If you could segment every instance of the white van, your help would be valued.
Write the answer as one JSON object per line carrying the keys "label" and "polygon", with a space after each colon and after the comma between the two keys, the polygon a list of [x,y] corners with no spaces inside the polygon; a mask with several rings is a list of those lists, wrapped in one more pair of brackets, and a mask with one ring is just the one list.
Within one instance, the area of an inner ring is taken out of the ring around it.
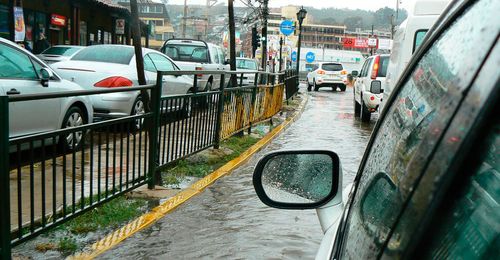
{"label": "white van", "polygon": [[412,55],[422,43],[427,32],[433,25],[449,3],[451,0],[416,0],[409,10],[407,19],[398,26],[394,35],[393,44],[386,76],[386,81],[382,102],[379,111],[381,111],[385,103],[397,82],[402,72],[408,63]]}

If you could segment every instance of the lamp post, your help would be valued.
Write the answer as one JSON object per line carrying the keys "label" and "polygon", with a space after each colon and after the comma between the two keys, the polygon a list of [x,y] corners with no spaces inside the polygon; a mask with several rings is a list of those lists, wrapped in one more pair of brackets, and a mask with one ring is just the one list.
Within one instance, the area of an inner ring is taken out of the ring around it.
{"label": "lamp post", "polygon": [[297,13],[297,19],[299,23],[299,34],[298,39],[297,58],[297,62],[296,66],[297,74],[297,86],[299,83],[300,72],[299,74],[300,58],[301,43],[302,35],[301,37],[302,31],[302,24],[307,14],[307,12],[302,6],[300,10]]}

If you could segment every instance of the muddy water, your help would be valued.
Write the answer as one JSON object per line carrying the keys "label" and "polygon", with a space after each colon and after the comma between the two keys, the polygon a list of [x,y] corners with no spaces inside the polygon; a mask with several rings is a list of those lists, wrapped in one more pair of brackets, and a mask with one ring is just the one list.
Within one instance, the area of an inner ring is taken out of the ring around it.
{"label": "muddy water", "polygon": [[310,259],[314,257],[322,237],[322,233],[314,210],[294,211],[279,210],[268,207],[261,203],[255,194],[252,184],[253,169],[259,158],[270,151],[282,149],[329,149],[338,153],[342,164],[343,172],[343,187],[352,182],[377,116],[372,114],[372,121],[366,125],[353,116],[352,88],[344,92],[333,92],[322,89],[318,92],[311,92],[308,104],[300,119],[284,132],[266,148],[254,156],[249,162],[226,177],[220,180],[204,192],[176,210],[149,228],[134,235],[100,257],[102,259],[197,259],[202,258],[213,259]]}

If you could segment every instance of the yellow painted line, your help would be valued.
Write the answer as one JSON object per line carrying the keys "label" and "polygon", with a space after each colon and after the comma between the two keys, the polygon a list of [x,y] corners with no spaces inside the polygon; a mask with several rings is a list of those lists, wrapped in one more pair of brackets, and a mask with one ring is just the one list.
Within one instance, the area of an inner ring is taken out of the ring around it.
{"label": "yellow painted line", "polygon": [[[68,259],[80,260],[85,259],[93,259],[117,245],[124,240],[130,237],[134,234],[144,229],[159,220],[190,199],[201,192],[208,187],[218,179],[228,174],[241,165],[249,160],[252,155],[259,151],[267,144],[277,136],[293,122],[296,121],[301,112],[299,110],[294,117],[286,120],[274,129],[255,144],[239,156],[200,180],[195,183],[188,188],[178,193],[174,196],[126,225],[93,244],[89,252],[85,252],[72,256],[68,257]],[[302,111],[307,100],[302,103]],[[306,94],[304,98],[308,98]]]}

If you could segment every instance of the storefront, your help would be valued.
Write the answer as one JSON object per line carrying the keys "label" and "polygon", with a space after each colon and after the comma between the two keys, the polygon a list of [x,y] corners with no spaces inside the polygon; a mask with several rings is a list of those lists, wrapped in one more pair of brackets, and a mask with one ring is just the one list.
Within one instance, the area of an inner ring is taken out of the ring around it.
{"label": "storefront", "polygon": [[[107,1],[99,0],[61,0],[57,1],[47,0],[28,1],[10,0],[0,0],[0,37],[6,38],[17,42],[24,41],[31,49],[43,35],[51,45],[60,45],[62,44],[83,45],[121,43],[128,43],[130,38],[129,22],[130,20],[130,13],[126,7],[115,5]],[[123,34],[119,34],[115,33],[116,23],[118,19],[124,21],[125,27]]]}

